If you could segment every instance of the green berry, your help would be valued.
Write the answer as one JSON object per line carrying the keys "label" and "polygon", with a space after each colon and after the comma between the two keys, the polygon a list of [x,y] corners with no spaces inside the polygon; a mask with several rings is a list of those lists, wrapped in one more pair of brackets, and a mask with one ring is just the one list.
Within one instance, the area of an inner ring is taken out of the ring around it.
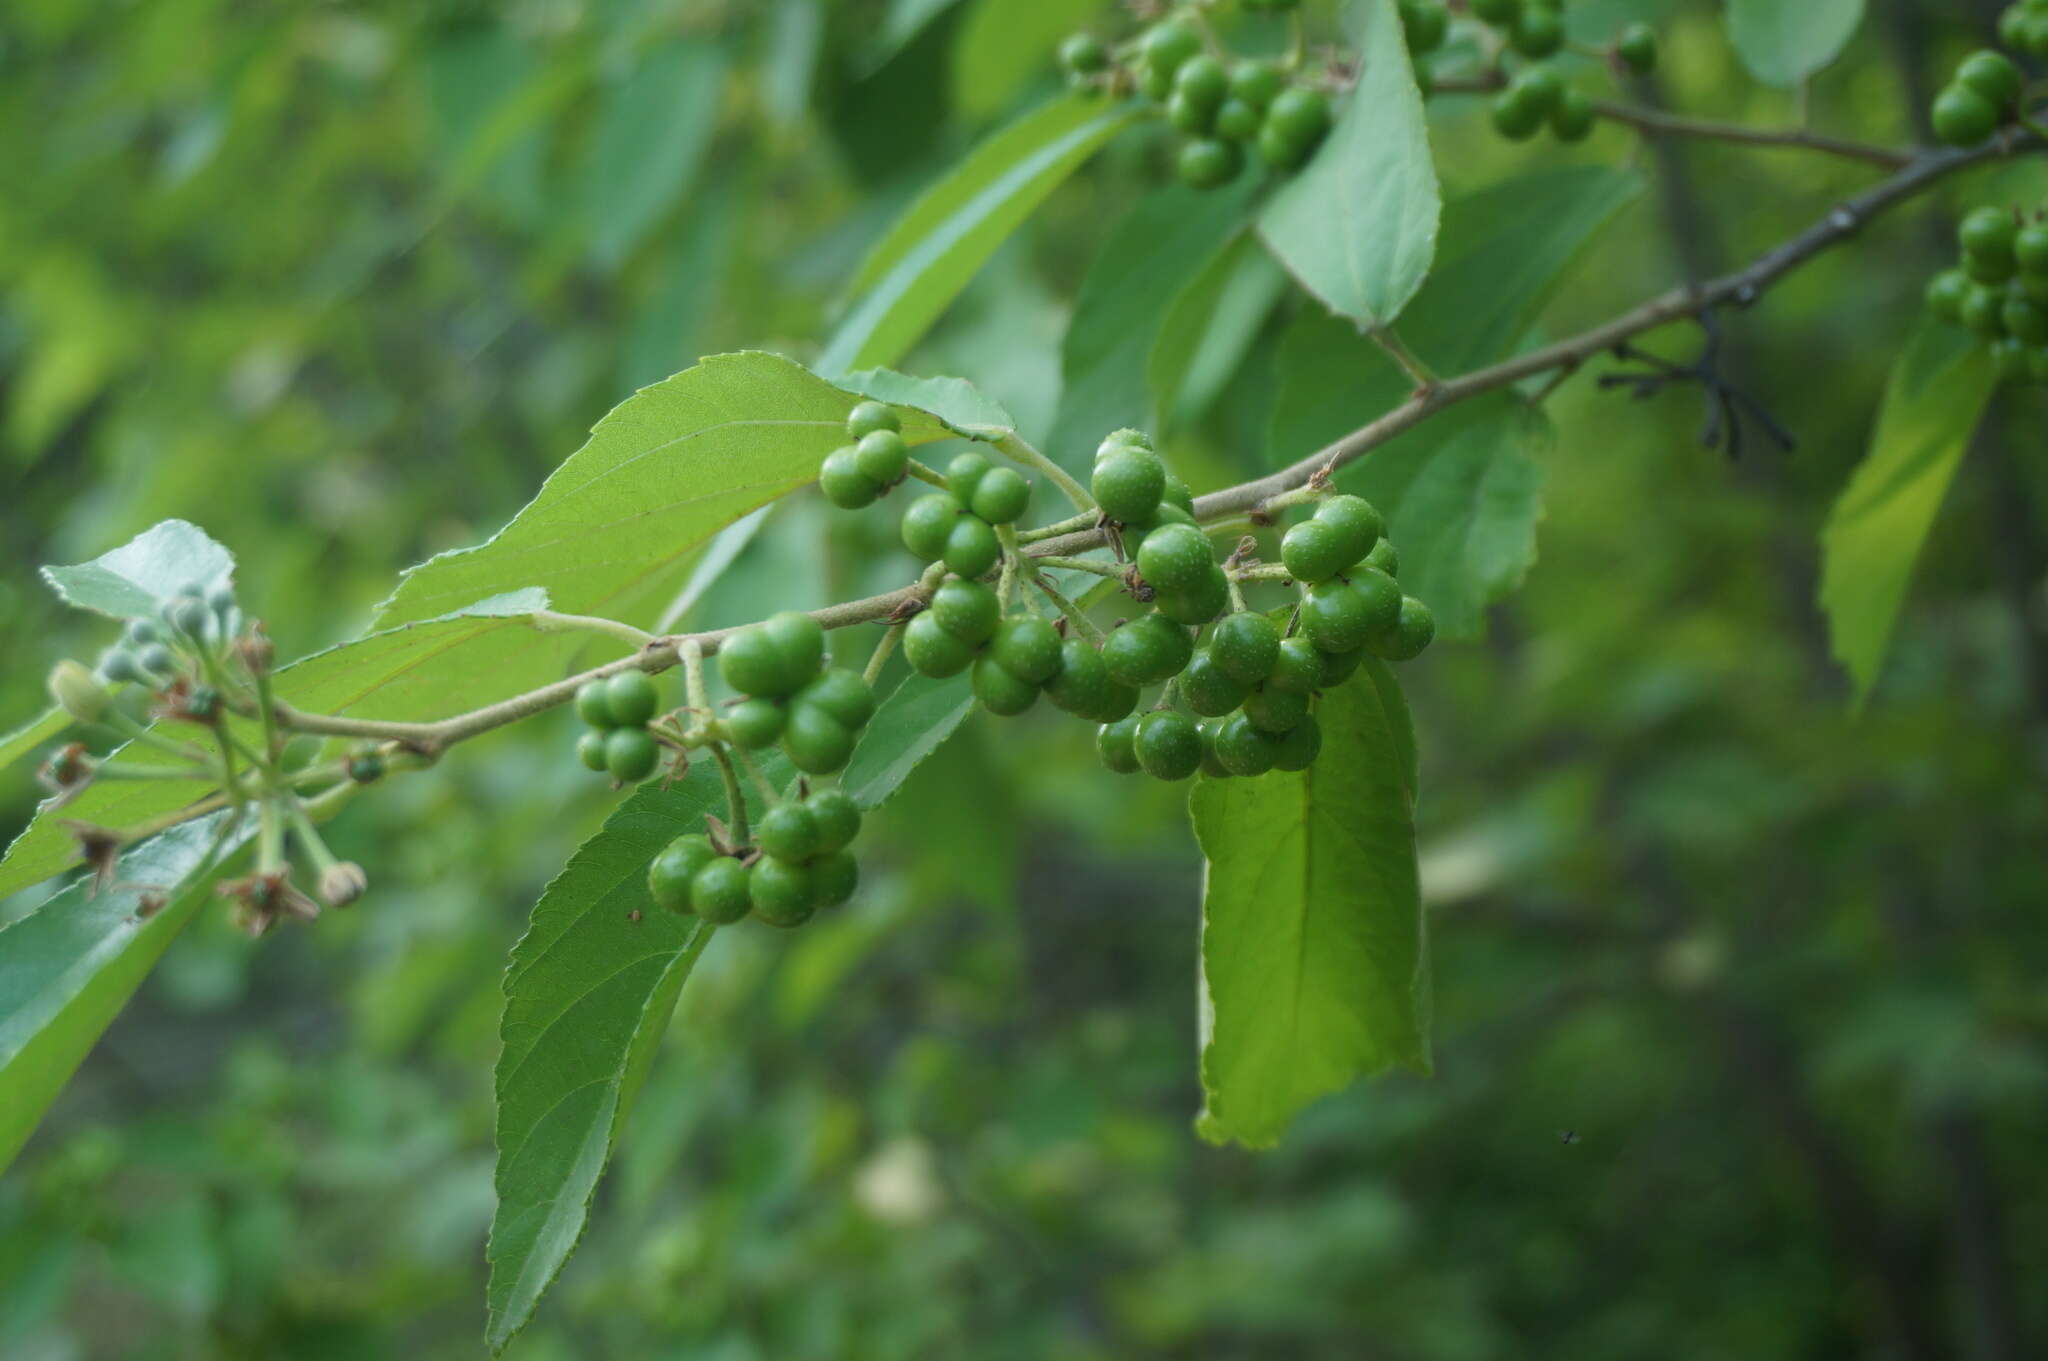
{"label": "green berry", "polygon": [[819,486],[827,501],[839,509],[856,510],[871,504],[881,493],[882,485],[862,470],[856,446],[846,446],[827,456],[820,468]]}
{"label": "green berry", "polygon": [[1201,584],[1215,566],[1215,558],[1207,536],[1195,526],[1174,523],[1164,525],[1148,533],[1138,545],[1135,560],[1140,574],[1155,590],[1177,592],[1189,590]]}
{"label": "green berry", "polygon": [[850,900],[858,888],[859,878],[858,862],[852,854],[843,850],[836,850],[817,857],[809,866],[814,903],[819,908],[837,907]]}
{"label": "green berry", "polygon": [[691,906],[700,917],[715,924],[728,924],[744,918],[752,907],[749,889],[750,873],[737,859],[720,855],[697,871],[691,882],[689,897]]}
{"label": "green berry", "polygon": [[1205,136],[1213,129],[1216,112],[1215,108],[1189,99],[1184,93],[1176,90],[1167,101],[1167,121],[1174,129],[1192,136]]}
{"label": "green berry", "polygon": [[1327,97],[1317,90],[1295,85],[1280,92],[1267,109],[1265,127],[1273,129],[1290,141],[1305,148],[1311,148],[1329,128],[1330,112]]}
{"label": "green berry", "polygon": [[779,697],[792,692],[801,680],[792,674],[787,655],[763,625],[757,624],[740,630],[723,641],[716,655],[721,676],[730,687],[743,694]]}
{"label": "green berry", "polygon": [[1343,683],[1355,673],[1367,655],[1363,647],[1342,652],[1321,652],[1324,673],[1321,688],[1327,690]]}
{"label": "green berry", "polygon": [[840,787],[815,790],[806,802],[818,829],[818,852],[824,854],[839,851],[853,842],[860,828],[862,816],[856,801]]}
{"label": "green berry", "polygon": [[643,728],[615,728],[605,736],[605,765],[612,776],[623,783],[634,783],[644,779],[653,772],[659,760],[660,750],[654,739]]}
{"label": "green berry", "polygon": [[1253,139],[1258,133],[1263,121],[1262,110],[1237,96],[1229,96],[1214,114],[1213,127],[1216,135],[1238,141]]}
{"label": "green berry", "polygon": [[1637,74],[1647,74],[1655,69],[1658,58],[1658,41],[1654,30],[1646,23],[1636,22],[1624,28],[1615,41],[1614,50],[1623,62]]}
{"label": "green berry", "polygon": [[1201,51],[1202,41],[1199,31],[1184,20],[1170,18],[1155,25],[1143,35],[1140,44],[1142,58],[1150,71],[1170,78],[1176,75],[1181,66]]}
{"label": "green berry", "polygon": [[1594,107],[1590,99],[1578,89],[1567,88],[1561,92],[1550,113],[1550,122],[1553,133],[1563,142],[1574,143],[1584,140],[1591,133],[1595,116]]}
{"label": "green berry", "polygon": [[1129,427],[1124,427],[1113,431],[1101,440],[1094,456],[1097,463],[1113,454],[1128,449],[1135,449],[1147,452],[1154,452],[1154,446],[1149,436],[1142,430]]}
{"label": "green berry", "polygon": [[1490,106],[1490,118],[1497,132],[1511,141],[1523,141],[1533,136],[1542,124],[1546,110],[1530,98],[1519,85],[1512,85],[1495,97]]}
{"label": "green berry", "polygon": [[974,661],[971,676],[971,688],[976,698],[990,711],[1000,716],[1015,716],[1028,710],[1037,699],[1039,687],[1002,667],[992,656],[985,654]]}
{"label": "green berry", "polygon": [[1442,5],[1432,0],[1401,0],[1399,10],[1409,53],[1419,56],[1433,51],[1442,46],[1448,31],[1448,15]]}
{"label": "green berry", "polygon": [[982,477],[967,503],[974,515],[992,525],[1010,524],[1020,518],[1028,506],[1031,490],[1029,482],[1015,470],[1003,467],[992,469]]}
{"label": "green berry", "polygon": [[1264,683],[1274,689],[1303,694],[1311,693],[1323,686],[1325,671],[1324,655],[1305,636],[1297,634],[1280,640],[1272,670]]}
{"label": "green berry", "polygon": [[1185,629],[1156,613],[1148,613],[1118,627],[1110,633],[1102,648],[1102,656],[1112,678],[1123,684],[1141,686],[1166,680],[1186,667],[1192,656],[1192,643]]}
{"label": "green berry", "polygon": [[1132,739],[1132,747],[1139,765],[1145,772],[1161,780],[1175,781],[1191,777],[1201,765],[1204,748],[1197,725],[1190,716],[1175,710],[1153,710],[1139,720]]}
{"label": "green berry", "polygon": [[1324,652],[1346,652],[1365,645],[1372,636],[1395,621],[1399,610],[1400,592],[1389,577],[1366,569],[1350,579],[1338,578],[1313,587],[1303,602],[1302,627],[1312,643]]}
{"label": "green berry", "polygon": [[616,725],[609,706],[607,683],[601,679],[594,679],[584,683],[577,689],[574,702],[577,713],[587,724],[598,729],[608,729]]}
{"label": "green berry", "polygon": [[1232,775],[1251,777],[1262,775],[1273,769],[1277,759],[1279,742],[1274,735],[1264,732],[1250,722],[1246,714],[1237,713],[1222,721],[1215,731],[1214,748],[1219,763]]}
{"label": "green berry", "polygon": [[1513,25],[1510,40],[1513,47],[1525,56],[1538,59],[1552,56],[1563,46],[1566,34],[1562,17],[1556,10],[1543,5],[1531,4],[1525,6]]}
{"label": "green berry", "polygon": [[1135,710],[1140,697],[1139,689],[1111,679],[1107,693],[1099,706],[1084,716],[1100,723],[1113,723],[1131,715]]}
{"label": "green berry", "polygon": [[2020,26],[2020,42],[2016,45],[2017,49],[2037,58],[2048,58],[2048,12],[2036,6],[2029,5],[2024,21]]}
{"label": "green berry", "polygon": [[781,859],[771,854],[762,856],[749,870],[748,891],[753,915],[768,924],[785,928],[800,926],[814,915],[817,905],[814,887],[809,869],[801,863]]}
{"label": "green berry", "polygon": [[1513,25],[1520,16],[1523,0],[1471,0],[1469,8],[1474,17],[1493,27],[1504,28]]}
{"label": "green berry", "polygon": [[927,562],[940,558],[944,554],[949,534],[964,513],[964,507],[955,497],[945,492],[933,492],[919,497],[906,508],[901,523],[901,540],[914,557]]}
{"label": "green berry", "polygon": [[673,839],[650,863],[648,877],[649,893],[657,905],[670,912],[687,913],[691,911],[691,890],[696,873],[717,858],[717,853],[708,838],[700,834],[684,834]]}
{"label": "green berry", "polygon": [[610,677],[606,683],[606,705],[616,726],[642,726],[653,717],[659,706],[659,695],[654,680],[643,671],[628,670]]}
{"label": "green berry", "polygon": [[1310,519],[1290,527],[1282,537],[1281,558],[1284,567],[1294,579],[1312,585],[1336,576],[1358,561],[1358,555],[1351,552],[1355,538],[1338,525]]}
{"label": "green berry", "polygon": [[1115,686],[1097,649],[1083,638],[1071,637],[1061,641],[1058,668],[1044,684],[1046,695],[1059,709],[1083,717],[1092,716],[1102,710],[1112,697]]}
{"label": "green berry", "polygon": [[1176,94],[1213,110],[1221,104],[1228,93],[1229,81],[1228,73],[1220,62],[1206,54],[1198,54],[1183,62],[1175,75]]}
{"label": "green berry", "polygon": [[1262,111],[1286,88],[1286,76],[1279,68],[1266,61],[1248,60],[1239,63],[1231,69],[1228,84],[1228,95]]}
{"label": "green berry", "polygon": [[1943,319],[1953,322],[1960,322],[1962,305],[1972,283],[1960,269],[1950,269],[1937,274],[1930,280],[1924,292],[1924,300],[1930,312]]}
{"label": "green berry", "polygon": [[1382,538],[1365,557],[1362,564],[1380,571],[1391,577],[1398,575],[1399,559],[1398,551],[1390,539]]}
{"label": "green berry", "polygon": [[579,762],[592,771],[602,772],[607,770],[606,735],[603,731],[591,731],[583,734],[577,741],[576,750]]}
{"label": "green berry", "polygon": [[1000,543],[992,527],[980,518],[970,515],[957,518],[948,535],[941,559],[950,570],[963,577],[974,578],[982,576],[995,566],[1001,555]]}
{"label": "green berry", "polygon": [[[1433,641],[1436,628],[1432,612],[1425,603],[1415,597],[1403,597],[1395,626],[1377,635],[1370,647],[1377,655],[1390,660],[1407,660],[1419,655]],[[2044,324],[2048,324],[2048,313],[2043,313]]]}
{"label": "green berry", "polygon": [[970,450],[957,455],[948,465],[946,476],[947,490],[962,507],[968,506],[981,481],[991,472],[992,466],[987,457],[976,451]]}
{"label": "green berry", "polygon": [[1178,693],[1195,714],[1205,717],[1217,717],[1231,712],[1241,705],[1250,687],[1225,671],[1206,648],[1197,651],[1181,674],[1178,683]]}
{"label": "green berry", "polygon": [[760,818],[756,831],[756,842],[768,855],[791,861],[803,861],[823,849],[822,836],[815,817],[809,807],[799,803],[783,802],[770,807]]}
{"label": "green berry", "polygon": [[1169,471],[1166,475],[1161,498],[1162,505],[1173,505],[1192,516],[1193,506],[1193,493],[1186,483]]}
{"label": "green berry", "polygon": [[1241,710],[1248,720],[1260,730],[1273,733],[1284,733],[1297,725],[1308,712],[1309,696],[1262,685],[1247,695]]}
{"label": "green berry", "polygon": [[1555,69],[1547,65],[1529,65],[1516,77],[1510,88],[1520,91],[1522,97],[1546,115],[1555,108],[1565,89],[1564,79]]}
{"label": "green berry", "polygon": [[1385,521],[1375,507],[1362,497],[1350,494],[1330,496],[1318,504],[1314,517],[1316,521],[1334,528],[1342,535],[1341,546],[1349,564],[1362,560],[1385,534]]}
{"label": "green berry", "polygon": [[1214,137],[1198,137],[1185,142],[1176,156],[1176,170],[1182,181],[1195,188],[1206,189],[1219,187],[1235,179],[1244,167],[1244,156],[1236,142]]}
{"label": "green berry", "polygon": [[824,629],[813,616],[797,611],[781,611],[770,616],[760,624],[783,655],[791,691],[812,679],[822,663],[825,644]]}
{"label": "green berry", "polygon": [[2026,297],[2009,295],[2003,304],[2001,313],[2003,329],[2006,334],[2027,345],[2048,344],[2048,309]]}
{"label": "green berry", "polygon": [[2012,250],[2018,269],[2025,274],[2048,275],[2048,224],[2036,222],[2020,228],[2015,235]]}
{"label": "green berry", "polygon": [[1224,720],[1212,718],[1199,721],[1196,727],[1202,743],[1202,756],[1199,772],[1210,779],[1223,779],[1231,777],[1232,773],[1219,759],[1217,751],[1217,738]]}
{"label": "green berry", "polygon": [[1158,592],[1153,603],[1156,611],[1176,623],[1197,626],[1207,624],[1223,612],[1228,603],[1227,579],[1221,567],[1212,561],[1206,575],[1192,587],[1178,592]]}
{"label": "green berry", "polygon": [[894,411],[884,403],[872,400],[866,400],[857,404],[849,413],[846,419],[846,427],[849,437],[857,441],[876,431],[898,432],[901,428],[900,420]]}
{"label": "green berry", "polygon": [[1996,375],[2000,381],[2011,383],[2027,381],[2030,376],[2026,346],[2016,339],[2008,337],[1992,342],[1990,349]]}
{"label": "green berry", "polygon": [[891,430],[879,429],[862,436],[855,447],[858,469],[878,487],[888,487],[904,476],[909,463],[909,450],[901,435]]}
{"label": "green berry", "polygon": [[1987,205],[1974,209],[1963,218],[1958,228],[1957,237],[1960,248],[1967,254],[2008,260],[2013,256],[2019,226],[2009,210]]}
{"label": "green berry", "polygon": [[1128,523],[1147,519],[1158,511],[1165,484],[1165,468],[1155,453],[1126,446],[1120,446],[1097,460],[1091,481],[1091,491],[1102,509],[1111,519]]}
{"label": "green berry", "polygon": [[1277,738],[1274,764],[1276,769],[1291,772],[1298,772],[1308,769],[1320,753],[1321,737],[1319,724],[1312,714],[1308,714],[1295,726]]}
{"label": "green berry", "polygon": [[980,582],[951,576],[936,590],[931,601],[928,613],[947,632],[967,644],[978,645],[993,637],[1002,615],[1000,602],[994,590]]}
{"label": "green berry", "polygon": [[967,668],[974,658],[974,646],[947,631],[931,611],[915,615],[906,626],[902,641],[906,660],[913,669],[926,677],[943,678],[955,675]]}
{"label": "green berry", "polygon": [[775,700],[763,697],[750,697],[726,710],[721,722],[728,737],[738,746],[751,750],[768,747],[780,739],[786,720],[785,706]]}
{"label": "green berry", "polygon": [[1227,616],[1215,625],[1208,642],[1209,653],[1218,666],[1229,676],[1247,686],[1257,685],[1268,679],[1277,660],[1280,638],[1279,627],[1267,616],[1260,613],[1241,611]]}
{"label": "green berry", "polygon": [[782,741],[785,754],[798,770],[814,775],[831,773],[843,768],[851,756],[855,741],[855,733],[826,710],[806,702],[794,702],[790,707]]}
{"label": "green berry", "polygon": [[1948,145],[1962,147],[1978,146],[1991,136],[1999,121],[1998,109],[1973,88],[1951,84],[1937,96],[1931,109],[1931,122],[1937,137]]}
{"label": "green berry", "polygon": [[1965,58],[1957,67],[1954,78],[1955,84],[1972,90],[1998,109],[2011,108],[2019,99],[2025,82],[2019,70],[2004,54],[1991,50],[1980,50]]}
{"label": "green berry", "polygon": [[1045,684],[1058,672],[1061,662],[1062,640],[1051,624],[1036,616],[1022,615],[1004,621],[997,630],[989,649],[989,658],[1018,679],[1034,686]]}
{"label": "green berry", "polygon": [[2036,346],[2027,348],[2026,359],[2029,377],[2036,383],[2048,383],[2048,346]]}
{"label": "green berry", "polygon": [[1158,103],[1164,103],[1170,99],[1173,93],[1173,80],[1171,72],[1145,68],[1139,76],[1138,85],[1142,93],[1151,100]]}
{"label": "green berry", "polygon": [[1100,39],[1089,33],[1080,32],[1069,35],[1060,45],[1059,56],[1062,65],[1071,75],[1082,76],[1096,74],[1108,69],[1111,59],[1109,49]]}
{"label": "green berry", "polygon": [[1974,283],[1962,301],[1959,318],[1963,325],[1972,331],[1987,338],[1997,338],[2003,334],[2003,306],[2005,298],[2002,290]]}
{"label": "green berry", "polygon": [[1140,767],[1134,748],[1134,737],[1138,721],[1134,716],[1103,724],[1098,731],[1096,741],[1098,755],[1105,767],[1115,773],[1124,774],[1137,773]]}
{"label": "green berry", "polygon": [[2011,253],[1987,254],[1964,253],[1962,264],[1965,273],[1974,282],[1990,285],[2003,284],[2016,273],[2016,263]]}
{"label": "green berry", "polygon": [[813,705],[823,710],[844,726],[857,732],[870,720],[875,710],[875,701],[871,690],[861,675],[847,668],[834,667],[827,669],[797,693],[793,703]]}

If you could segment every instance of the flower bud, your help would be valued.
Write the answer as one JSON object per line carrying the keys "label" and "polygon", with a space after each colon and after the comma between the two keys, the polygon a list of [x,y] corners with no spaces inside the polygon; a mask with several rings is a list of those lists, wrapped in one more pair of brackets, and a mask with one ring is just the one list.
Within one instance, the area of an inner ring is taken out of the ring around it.
{"label": "flower bud", "polygon": [[366,873],[354,862],[338,862],[328,867],[321,875],[318,887],[321,898],[329,905],[337,908],[346,906],[360,897],[367,889]]}
{"label": "flower bud", "polygon": [[145,670],[160,676],[168,676],[176,670],[176,657],[167,646],[159,643],[144,646],[137,655],[138,661]]}
{"label": "flower bud", "polygon": [[49,675],[48,688],[55,702],[74,719],[82,723],[95,723],[103,717],[111,701],[111,695],[102,682],[83,666],[75,661],[67,659],[58,663]]}
{"label": "flower bud", "polygon": [[133,653],[123,648],[115,647],[104,652],[99,661],[99,672],[108,682],[123,682],[150,683],[151,678],[143,669]]}

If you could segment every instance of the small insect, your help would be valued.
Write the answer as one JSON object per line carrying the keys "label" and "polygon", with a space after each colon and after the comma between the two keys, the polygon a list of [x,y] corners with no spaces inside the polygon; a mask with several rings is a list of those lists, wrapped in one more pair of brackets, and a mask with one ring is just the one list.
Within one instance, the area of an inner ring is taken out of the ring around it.
{"label": "small insect", "polygon": [[1567,1145],[1575,1144],[1580,1141],[1580,1134],[1575,1129],[1566,1129],[1557,1131],[1557,1136],[1560,1142]]}
{"label": "small insect", "polygon": [[628,911],[627,918],[629,922],[638,923],[642,918],[642,913],[638,908]]}

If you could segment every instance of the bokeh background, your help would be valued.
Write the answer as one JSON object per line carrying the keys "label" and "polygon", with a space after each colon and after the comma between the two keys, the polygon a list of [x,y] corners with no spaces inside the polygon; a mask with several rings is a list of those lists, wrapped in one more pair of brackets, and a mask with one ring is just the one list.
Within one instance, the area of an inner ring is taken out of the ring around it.
{"label": "bokeh background", "polygon": [[[1962,203],[2043,192],[2039,165],[1980,173],[1807,270],[1728,325],[1727,370],[1800,437],[1791,453],[1752,439],[1739,461],[1700,447],[1697,391],[1637,403],[1580,379],[1557,395],[1540,565],[1478,643],[1442,645],[1403,673],[1421,727],[1423,860],[1437,967],[1437,1076],[1376,1080],[1319,1104],[1274,1154],[1207,1148],[1193,1137],[1197,859],[1179,791],[1102,773],[1082,726],[1049,715],[969,724],[873,823],[860,905],[798,934],[725,933],[692,981],[580,1251],[515,1358],[882,1358],[2020,1358],[2048,1354],[2048,606],[2048,469],[2039,396],[2002,396],[1941,516],[1875,701],[1853,718],[1814,604],[1817,527],[1862,450],[1885,369]],[[710,352],[753,345],[813,356],[863,248],[964,146],[1051,88],[1051,44],[1112,6],[1071,0],[517,0],[508,4],[7,0],[0,27],[0,713],[26,718],[50,663],[103,645],[105,624],[58,612],[33,567],[91,557],[168,515],[194,519],[239,553],[242,597],[293,655],[353,634],[405,564],[488,534],[621,396]],[[375,883],[360,910],[251,944],[211,917],[176,946],[0,1185],[0,1357],[65,1358],[478,1358],[499,974],[538,890],[613,801],[569,760],[566,718],[505,731],[351,809],[333,835]],[[1854,164],[1694,145],[1648,152],[1614,129],[1573,150],[1503,145],[1455,98],[1432,105],[1442,170],[1454,192],[1540,162],[1639,163],[1654,186],[1598,244],[1551,311],[1556,332],[1597,319],[1682,276],[1733,267],[1869,177]],[[1083,172],[980,276],[906,368],[975,378],[1042,435],[1056,411],[1066,310],[1106,225],[1163,178],[1161,147],[1138,134]],[[1820,125],[1899,143],[1956,57],[1988,36],[1994,4],[1886,0],[1811,98]],[[693,616],[717,625],[895,580],[886,526],[794,499]],[[1794,106],[1742,76],[1710,3],[1573,0],[1574,15],[1658,17],[1667,60],[1650,96],[1702,114],[1782,123]],[[1299,298],[1278,305],[1238,373],[1174,426],[1169,452],[1199,492],[1299,455],[1267,447],[1271,345]],[[36,793],[19,767],[0,786],[0,832],[26,822]],[[1679,328],[1651,347],[1687,359],[1699,336]]]}

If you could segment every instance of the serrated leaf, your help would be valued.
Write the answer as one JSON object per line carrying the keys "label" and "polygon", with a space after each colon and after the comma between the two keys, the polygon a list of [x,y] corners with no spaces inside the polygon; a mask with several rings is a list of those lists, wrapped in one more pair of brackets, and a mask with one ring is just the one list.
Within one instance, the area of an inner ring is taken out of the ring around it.
{"label": "serrated leaf", "polygon": [[235,565],[231,553],[196,526],[181,520],[165,520],[127,543],[84,564],[41,567],[42,577],[67,604],[120,619],[156,614],[163,602],[189,584],[209,588],[229,578]]}
{"label": "serrated leaf", "polygon": [[[724,788],[711,761],[702,758],[671,788],[652,781],[634,792],[545,891],[507,972],[502,1054],[497,1069],[498,1208],[491,1232],[488,1342],[501,1351],[528,1319],[581,1236],[595,1188],[681,989],[712,931],[655,907],[644,883],[649,861],[675,835],[703,830],[706,815],[725,816]],[[911,677],[885,700],[865,731],[843,783],[865,808],[878,807],[973,708],[964,684]],[[779,752],[758,758],[771,783],[782,784],[791,771]]]}
{"label": "serrated leaf", "polygon": [[817,364],[821,372],[838,373],[898,363],[979,269],[1035,207],[1133,116],[1128,107],[1077,94],[1058,98],[986,139],[946,177],[920,197],[875,247],[857,273],[851,288],[862,295],[835,333]]}
{"label": "serrated leaf", "polygon": [[721,46],[687,37],[660,42],[642,54],[622,80],[604,91],[576,196],[577,218],[592,261],[602,268],[615,268],[679,200],[696,176],[718,122],[728,57]]}
{"label": "serrated leaf", "polygon": [[[1535,559],[1535,528],[1542,515],[1542,470],[1531,456],[1550,441],[1548,421],[1508,390],[1450,406],[1341,471],[1339,484],[1368,498],[1385,514],[1399,557],[1402,587],[1430,605],[1444,637],[1472,637],[1482,631],[1484,609],[1520,584]],[[1375,346],[1339,320],[1309,311],[1301,314],[1282,337],[1275,365],[1279,383],[1270,445],[1277,460],[1320,447],[1397,403],[1407,393],[1408,381]]]}
{"label": "serrated leaf", "polygon": [[[0,930],[0,1095],[0,1170],[17,1154],[56,1095],[174,937],[209,897],[210,878],[200,875],[224,813],[174,827],[123,855],[114,885],[95,895],[89,882],[71,885],[26,917]],[[146,891],[164,894],[163,906],[144,918],[136,914]]]}
{"label": "serrated leaf", "polygon": [[971,119],[984,120],[1004,110],[1034,78],[1040,78],[1053,69],[1058,44],[1069,34],[1104,18],[1100,0],[979,0],[961,26],[952,48],[950,78],[954,105]]}
{"label": "serrated leaf", "polygon": [[916,408],[927,412],[956,433],[969,439],[988,439],[1016,431],[1015,419],[998,403],[967,380],[954,377],[914,377],[884,367],[845,374],[838,381],[851,391],[891,404]]}
{"label": "serrated leaf", "polygon": [[1728,22],[1731,38],[1745,66],[1762,82],[1785,88],[1795,87],[1811,74],[1834,61],[1864,19],[1865,0],[1728,0]]}
{"label": "serrated leaf", "polygon": [[1415,850],[1412,734],[1393,674],[1376,660],[1318,702],[1324,750],[1310,770],[1249,779],[1199,780],[1190,799],[1196,832],[1207,862],[1202,931],[1201,1071],[1206,1105],[1196,1128],[1211,1141],[1271,1147],[1302,1107],[1364,1075],[1399,1066],[1430,1070],[1428,956]]}
{"label": "serrated leaf", "polygon": [[1061,348],[1062,388],[1059,414],[1047,447],[1052,456],[1072,471],[1085,471],[1101,438],[1114,428],[1154,425],[1147,367],[1166,317],[1176,301],[1242,228],[1257,186],[1249,178],[1221,193],[1176,187],[1154,192],[1132,208],[1109,235],[1082,284]]}
{"label": "serrated leaf", "polygon": [[1427,275],[1435,250],[1441,206],[1440,190],[1430,153],[1425,116],[1394,0],[1364,0],[1354,8],[1353,30],[1361,68],[1360,78],[1330,133],[1308,164],[1274,193],[1259,218],[1259,232],[1289,272],[1328,307],[1371,330],[1393,323]]}
{"label": "serrated leaf", "polygon": [[1819,599],[1828,619],[1832,651],[1852,675],[1855,704],[1862,705],[1876,681],[1913,568],[1996,383],[1988,352],[1970,333],[1935,322],[1923,322],[1893,366],[1871,446],[1831,511],[1822,533],[1823,571]]}

